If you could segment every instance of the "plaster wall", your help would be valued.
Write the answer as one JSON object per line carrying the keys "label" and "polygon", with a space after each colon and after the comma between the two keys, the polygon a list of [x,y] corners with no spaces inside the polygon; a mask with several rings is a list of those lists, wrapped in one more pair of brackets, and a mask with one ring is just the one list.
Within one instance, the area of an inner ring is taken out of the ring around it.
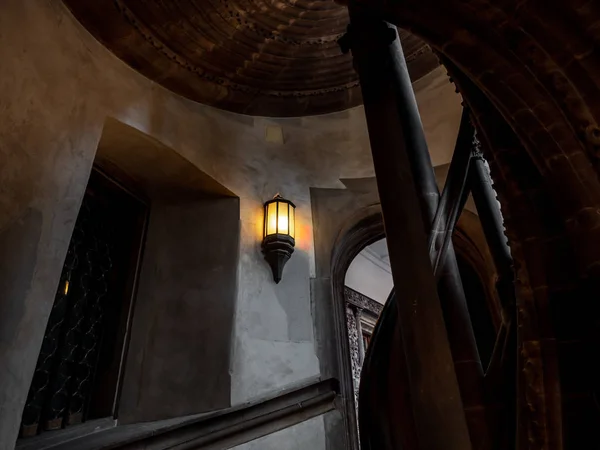
{"label": "plaster wall", "polygon": [[[268,119],[234,115],[182,99],[136,73],[93,39],[58,0],[3,0],[0,21],[0,105],[0,319],[0,439],[0,450],[12,448],[16,439],[22,410],[71,234],[106,118],[111,116],[170,147],[240,198],[240,256],[231,368],[231,400],[233,405],[319,373],[319,362],[315,348],[309,297],[309,279],[314,270],[309,187],[342,187],[339,178],[372,177],[373,171],[362,107],[326,116],[291,119]],[[260,252],[263,202],[278,192],[297,203],[297,250],[286,267],[281,284],[275,285]],[[421,82],[416,92],[418,101],[432,88],[450,102],[461,103],[448,83],[442,71]],[[434,111],[431,101],[424,112],[424,123],[433,153],[442,155],[454,146],[454,139],[434,141],[440,123],[427,120],[427,111]],[[264,129],[268,124],[283,127],[283,143],[266,142]]]}
{"label": "plaster wall", "polygon": [[242,445],[234,447],[235,450],[329,450],[326,445],[324,430],[324,416],[318,416],[294,426],[246,443]]}
{"label": "plaster wall", "polygon": [[123,424],[166,419],[230,407],[230,351],[233,319],[235,310],[236,276],[238,256],[239,216],[238,198],[222,198],[178,203],[154,202],[151,209],[146,245],[133,321],[132,331],[119,411],[119,421]]}
{"label": "plaster wall", "polygon": [[356,257],[352,262],[346,273],[345,284],[349,287],[382,304],[386,301],[393,287],[393,281],[389,264],[386,265],[383,261],[373,261],[374,257],[363,250]]}
{"label": "plaster wall", "polygon": [[231,347],[236,304],[240,230],[239,198],[171,149],[137,130],[110,118],[104,125],[96,154],[95,165],[133,190],[150,205],[145,245],[142,255],[139,281],[130,324],[129,344],[125,353],[125,369],[117,411],[120,424],[144,422],[189,415],[230,406],[231,385],[230,381]]}

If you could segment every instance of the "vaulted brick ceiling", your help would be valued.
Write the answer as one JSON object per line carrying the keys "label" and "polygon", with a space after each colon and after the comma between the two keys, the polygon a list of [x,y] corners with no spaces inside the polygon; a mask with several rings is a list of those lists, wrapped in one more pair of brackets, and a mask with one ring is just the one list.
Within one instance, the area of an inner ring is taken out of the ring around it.
{"label": "vaulted brick ceiling", "polygon": [[[336,40],[345,32],[348,22],[347,9],[329,0],[63,0],[84,26],[113,52],[135,69],[169,89],[196,101],[239,113],[270,116],[296,116],[326,113],[343,110],[362,103],[357,77],[353,69],[351,56],[342,54]],[[439,65],[437,58],[423,41],[404,31],[401,35],[412,80],[420,78]]]}

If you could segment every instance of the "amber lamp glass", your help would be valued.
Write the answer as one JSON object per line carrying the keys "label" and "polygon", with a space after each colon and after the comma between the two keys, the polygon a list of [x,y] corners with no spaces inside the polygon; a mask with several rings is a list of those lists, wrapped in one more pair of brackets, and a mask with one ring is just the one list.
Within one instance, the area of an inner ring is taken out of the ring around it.
{"label": "amber lamp glass", "polygon": [[278,284],[281,279],[284,267],[294,251],[295,241],[295,205],[290,201],[285,199],[278,194],[271,200],[267,201],[264,205],[264,230],[262,246],[263,253],[273,272],[274,281]]}

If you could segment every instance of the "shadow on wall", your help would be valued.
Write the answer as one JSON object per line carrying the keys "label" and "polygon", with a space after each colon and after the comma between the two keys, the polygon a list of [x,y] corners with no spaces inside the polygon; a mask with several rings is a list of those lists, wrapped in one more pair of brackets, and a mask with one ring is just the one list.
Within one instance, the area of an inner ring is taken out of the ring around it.
{"label": "shadow on wall", "polygon": [[234,312],[237,293],[237,270],[240,242],[239,198],[168,147],[136,130],[113,119],[108,119],[99,143],[96,161],[100,167],[139,186],[150,200],[150,214],[126,365],[119,408],[119,423],[127,423],[156,420],[230,407],[230,368]]}
{"label": "shadow on wall", "polygon": [[[109,353],[116,366],[109,375],[114,381],[109,389],[95,382],[82,398],[81,416],[75,420],[68,407],[51,420],[43,414],[29,423],[23,420],[22,434],[28,436],[47,430],[100,417],[87,406],[100,397],[107,399],[101,417],[119,419],[119,425],[185,416],[229,407],[231,392],[230,372],[233,326],[236,298],[240,240],[239,198],[168,147],[136,130],[113,119],[107,119],[98,147],[93,169],[72,238],[46,334],[53,333],[54,338],[43,341],[58,343],[55,351],[40,358],[25,410],[28,415],[38,407],[46,411],[44,398],[53,398],[60,393],[53,390],[56,383],[39,384],[39,374],[46,374],[45,360],[54,358],[53,367],[62,367],[64,355],[72,355],[73,363],[83,367],[76,355],[89,354],[88,348],[98,348],[97,362],[89,361],[94,372],[87,378],[98,381],[105,371],[101,356]],[[121,235],[115,242],[108,235],[117,235],[127,225],[130,208],[116,208],[118,195],[129,196],[145,208],[139,234]],[[22,440],[20,444],[30,445],[32,439],[60,439],[65,429]],[[133,241],[141,243],[120,260],[114,256]],[[115,291],[112,279],[128,277],[127,288]],[[90,204],[105,204],[94,217],[89,215]],[[80,329],[77,323],[92,324],[95,333]],[[60,378],[60,373],[48,372],[49,379]],[[105,223],[116,224],[107,235]],[[57,315],[66,314],[64,320],[55,321]],[[60,346],[74,346],[75,350],[67,351]],[[128,299],[119,304],[116,297]],[[97,339],[85,345],[84,339]],[[71,277],[72,271],[84,271]]]}

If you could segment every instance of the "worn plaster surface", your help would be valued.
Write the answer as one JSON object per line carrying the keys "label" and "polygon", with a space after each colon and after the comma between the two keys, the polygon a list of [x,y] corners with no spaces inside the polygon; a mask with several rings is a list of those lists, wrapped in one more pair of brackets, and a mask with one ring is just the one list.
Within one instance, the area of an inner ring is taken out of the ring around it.
{"label": "worn plaster surface", "polygon": [[120,423],[133,423],[165,419],[230,407],[230,353],[233,317],[235,310],[236,274],[238,257],[239,211],[237,198],[225,198],[174,204],[155,202],[151,211],[146,246],[133,318],[133,324],[119,413]]}
{"label": "worn plaster surface", "polygon": [[329,450],[326,445],[323,420],[324,416],[318,416],[289,428],[277,432],[233,448],[236,450]]}
{"label": "worn plaster surface", "polygon": [[[0,449],[10,449],[14,445],[24,404],[71,233],[106,119],[112,117],[167,145],[240,198],[240,259],[238,267],[238,290],[233,333],[231,375],[231,401],[235,404],[320,372],[313,336],[309,294],[309,278],[314,270],[309,187],[342,187],[338,179],[373,176],[373,171],[362,107],[327,116],[283,120],[256,118],[231,114],[182,99],[133,71],[91,37],[58,0],[4,0],[0,19],[0,110],[0,330]],[[286,268],[282,283],[275,285],[260,252],[263,202],[278,192],[297,203],[298,236],[296,253]],[[284,144],[265,142],[265,126],[274,124],[283,128]],[[452,140],[432,144],[433,153],[442,155],[454,145]],[[432,136],[427,114],[424,110],[426,132]],[[447,95],[458,101],[448,84]]]}

